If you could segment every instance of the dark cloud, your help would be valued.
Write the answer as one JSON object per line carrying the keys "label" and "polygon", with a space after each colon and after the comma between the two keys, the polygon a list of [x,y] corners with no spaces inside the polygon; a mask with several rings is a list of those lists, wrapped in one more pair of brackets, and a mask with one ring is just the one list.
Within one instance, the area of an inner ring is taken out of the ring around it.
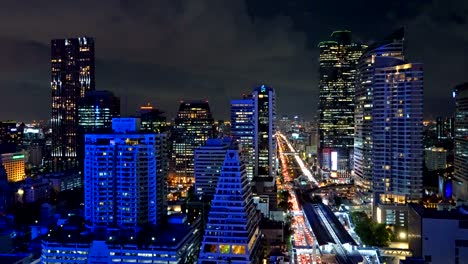
{"label": "dark cloud", "polygon": [[[121,96],[127,113],[133,113],[138,105],[150,101],[163,109],[172,117],[177,109],[179,100],[192,98],[209,99],[216,118],[227,118],[229,111],[229,100],[251,90],[256,83],[265,82],[277,88],[279,113],[314,116],[318,97],[317,84],[317,43],[328,37],[333,30],[346,28],[352,30],[357,40],[368,42],[379,39],[398,26],[406,25],[408,30],[408,59],[425,63],[426,75],[426,106],[443,100],[445,106],[450,104],[450,89],[457,83],[464,81],[468,67],[464,60],[468,38],[466,30],[467,4],[456,1],[433,0],[393,1],[381,2],[368,0],[345,1],[269,0],[224,1],[220,0],[134,0],[68,1],[55,0],[44,2],[20,0],[3,3],[0,13],[0,48],[3,52],[0,62],[0,119],[13,118],[23,120],[38,118],[47,119],[50,115],[49,39],[85,35],[96,39],[96,75],[97,88],[110,90]],[[429,116],[447,112],[449,107],[431,108],[426,111]]]}

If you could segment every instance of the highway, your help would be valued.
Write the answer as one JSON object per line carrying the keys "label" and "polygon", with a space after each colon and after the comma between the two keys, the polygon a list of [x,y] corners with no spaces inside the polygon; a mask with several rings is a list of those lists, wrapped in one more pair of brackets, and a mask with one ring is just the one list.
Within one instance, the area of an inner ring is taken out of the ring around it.
{"label": "highway", "polygon": [[[301,170],[295,173],[297,178],[300,172],[309,179],[313,187],[318,187],[318,183],[313,176],[298,154],[290,155],[290,153],[295,153],[294,148],[283,134],[278,133],[277,138],[284,181],[285,188],[291,195],[291,201],[293,205],[292,212],[294,216],[293,227],[294,233],[293,235],[294,239],[293,249],[298,253],[295,260],[299,263],[321,263],[319,257],[316,257],[316,262],[313,262],[309,254],[300,254],[299,248],[313,248],[314,244],[332,244],[333,250],[336,257],[336,261],[340,264],[354,264],[355,262],[351,257],[343,245],[343,243],[356,244],[330,209],[324,205],[312,203],[308,193],[296,193],[294,187],[287,183],[293,181],[290,174],[295,171],[293,167]],[[315,238],[312,233],[312,229],[317,237],[318,241],[313,241]],[[284,153],[288,153],[288,155],[281,155]],[[306,221],[314,221],[311,223]]]}
{"label": "highway", "polygon": [[[292,205],[292,209],[290,211],[293,217],[292,226],[293,233],[292,238],[292,244],[294,255],[294,263],[305,264],[314,263],[321,263],[320,257],[315,257],[315,262],[314,261],[313,250],[314,242],[312,233],[309,229],[306,222],[307,221],[299,204],[293,185],[294,178],[298,176],[297,168],[294,166],[295,160],[291,160],[290,150],[294,150],[287,140],[281,140],[277,136],[280,155],[279,156],[281,164],[282,172],[281,171],[284,181],[278,184],[279,190],[287,190],[290,195],[289,201]],[[288,149],[285,148],[284,142],[289,143]],[[300,169],[306,168],[303,163]],[[298,158],[298,154],[294,155],[294,159]],[[288,155],[283,155],[283,153],[288,153]]]}

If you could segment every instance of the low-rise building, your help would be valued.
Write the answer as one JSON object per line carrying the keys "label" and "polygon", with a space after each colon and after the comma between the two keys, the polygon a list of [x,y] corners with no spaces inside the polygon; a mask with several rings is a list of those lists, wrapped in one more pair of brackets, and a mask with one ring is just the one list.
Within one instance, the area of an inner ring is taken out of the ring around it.
{"label": "low-rise building", "polygon": [[426,263],[465,263],[468,258],[468,207],[460,207],[449,210],[428,209],[420,205],[410,205],[409,214],[409,225],[408,230],[409,248],[413,253],[413,257],[423,258]]}

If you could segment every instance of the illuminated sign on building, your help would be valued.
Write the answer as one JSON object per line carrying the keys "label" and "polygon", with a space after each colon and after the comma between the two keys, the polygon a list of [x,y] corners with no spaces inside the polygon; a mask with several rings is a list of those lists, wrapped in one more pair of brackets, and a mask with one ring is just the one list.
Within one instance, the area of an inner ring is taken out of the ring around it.
{"label": "illuminated sign on building", "polygon": [[334,151],[335,152],[331,152],[331,169],[334,171],[336,171],[338,166],[337,167],[338,159],[338,153]]}

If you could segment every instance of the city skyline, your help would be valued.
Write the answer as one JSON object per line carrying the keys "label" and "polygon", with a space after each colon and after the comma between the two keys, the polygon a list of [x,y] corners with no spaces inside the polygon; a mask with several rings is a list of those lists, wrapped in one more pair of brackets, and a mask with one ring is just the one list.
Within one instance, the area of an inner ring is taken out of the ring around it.
{"label": "city skyline", "polygon": [[[34,5],[18,8],[16,3],[10,3],[3,9],[13,11],[4,14],[2,19],[18,21],[4,30],[2,45],[8,55],[2,62],[4,71],[0,78],[2,98],[6,101],[0,107],[0,119],[14,119],[20,121],[50,118],[50,98],[47,92],[50,87],[49,41],[54,38],[88,36],[96,40],[96,90],[111,90],[122,99],[122,115],[134,115],[138,110],[138,106],[149,102],[167,113],[168,119],[173,119],[177,110],[178,100],[199,97],[210,100],[215,119],[229,119],[229,101],[250,90],[256,85],[263,83],[274,87],[280,100],[278,107],[278,114],[297,114],[310,119],[315,113],[318,97],[318,51],[317,44],[334,30],[347,29],[352,31],[356,41],[369,44],[402,25],[407,27],[408,60],[424,63],[426,73],[425,118],[449,114],[453,108],[450,90],[463,81],[467,66],[463,61],[467,36],[455,31],[467,23],[461,13],[465,4],[442,5],[441,0],[430,4],[418,1],[402,6],[399,0],[393,5],[382,3],[382,10],[369,15],[368,8],[359,8],[371,2],[363,1],[360,5],[343,2],[342,8],[334,9],[327,3],[319,5],[293,0],[294,5],[284,7],[282,1],[270,1],[267,8],[262,1],[237,1],[233,3],[218,4],[213,1],[202,1],[195,4],[184,1],[163,1],[143,2],[137,7],[123,1],[91,4],[85,19],[77,19],[78,10],[86,9],[86,3],[61,3],[44,9]],[[66,19],[55,18],[52,14],[59,14]],[[336,13],[335,19],[323,19]]]}

